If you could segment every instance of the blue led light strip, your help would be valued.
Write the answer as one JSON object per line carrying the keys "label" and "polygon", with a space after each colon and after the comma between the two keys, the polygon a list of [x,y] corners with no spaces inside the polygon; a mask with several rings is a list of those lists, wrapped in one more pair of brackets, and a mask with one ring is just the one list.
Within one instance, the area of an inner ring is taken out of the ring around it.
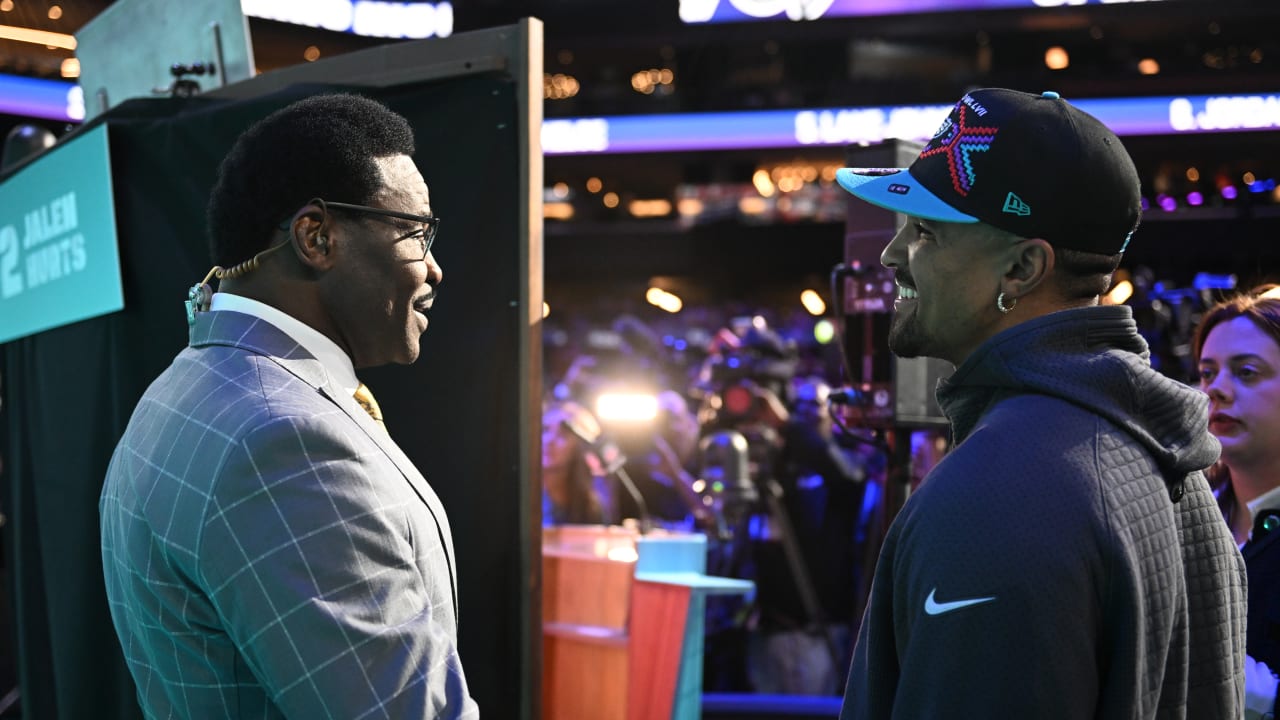
{"label": "blue led light strip", "polygon": [[[811,147],[877,143],[889,138],[923,141],[929,139],[950,110],[951,105],[912,105],[674,114],[658,114],[547,119],[543,125],[542,142],[545,155],[590,154]],[[1139,136],[1280,130],[1280,93],[1227,94],[1067,100],[1095,116],[1120,136]],[[0,75],[0,113],[57,120],[77,121],[83,118],[83,100],[78,86],[68,82]]]}
{"label": "blue led light strip", "polygon": [[74,83],[0,74],[0,113],[26,117],[77,122],[84,119],[83,95],[79,86]]}
{"label": "blue led light strip", "polygon": [[[951,109],[951,105],[914,105],[678,114],[665,114],[552,119],[544,121],[542,139],[545,154],[590,154],[736,149],[788,148],[879,143],[890,137],[927,142]],[[1280,93],[1261,94],[1201,95],[1071,100],[1074,105],[1098,118],[1119,136],[1142,136],[1280,130]]]}

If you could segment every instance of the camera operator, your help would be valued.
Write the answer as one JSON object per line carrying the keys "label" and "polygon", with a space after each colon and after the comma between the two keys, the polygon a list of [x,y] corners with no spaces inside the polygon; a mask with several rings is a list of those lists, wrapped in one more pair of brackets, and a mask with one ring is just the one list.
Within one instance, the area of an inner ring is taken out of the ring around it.
{"label": "camera operator", "polygon": [[542,416],[542,470],[543,524],[610,524],[618,521],[616,485],[607,476],[599,460],[582,441],[575,437],[570,427],[574,427],[596,436],[600,434],[599,424],[589,411],[574,402],[547,403]]}
{"label": "camera operator", "polygon": [[[736,616],[750,615],[746,673],[751,687],[759,692],[797,694],[837,694],[847,664],[859,557],[856,540],[868,459],[837,445],[826,406],[829,386],[817,377],[794,378],[799,361],[798,350],[756,319],[740,334],[719,333],[719,350],[703,365],[698,385],[704,396],[700,414],[708,440],[732,430],[745,438],[750,488],[736,487],[731,468],[703,467],[704,478],[722,478],[720,493],[712,492],[730,535],[711,548],[716,572],[756,580],[757,594],[754,606]],[[710,646],[731,645],[734,638],[723,608],[714,605],[710,626],[721,633]]]}
{"label": "camera operator", "polygon": [[652,448],[645,458],[647,472],[653,481],[672,490],[680,499],[679,511],[685,513],[682,523],[686,528],[702,530],[711,533],[718,532],[718,523],[711,510],[703,504],[702,496],[694,489],[697,479],[690,471],[698,448],[699,426],[684,397],[672,390],[663,390],[657,397],[659,407],[658,430],[652,435]]}
{"label": "camera operator", "polygon": [[[726,327],[715,333],[692,389],[699,400],[698,417],[703,436],[699,475],[704,481],[703,491],[710,500],[722,532],[708,539],[708,570],[709,574],[757,580],[755,547],[760,536],[775,531],[769,519],[769,501],[761,489],[773,481],[773,471],[782,445],[779,432],[789,417],[783,398],[789,393],[798,353],[759,319],[737,323],[738,332]],[[747,662],[750,631],[756,606],[739,597],[712,597],[707,600],[707,634],[704,653],[704,689],[715,692],[740,692],[753,690]]]}
{"label": "camera operator", "polygon": [[796,378],[792,411],[780,431],[781,446],[774,472],[801,568],[788,554],[780,536],[765,537],[756,544],[758,625],[751,642],[750,657],[753,684],[758,692],[812,695],[838,695],[850,658],[850,642],[862,554],[857,541],[868,474],[883,466],[883,456],[865,448],[845,449],[836,442],[827,403],[830,387],[819,377]]}
{"label": "camera operator", "polygon": [[732,430],[742,433],[750,443],[752,471],[771,470],[782,442],[777,432],[787,421],[789,414],[786,403],[791,391],[790,385],[799,360],[796,348],[767,327],[761,318],[756,318],[740,336],[726,329],[717,333],[713,352],[704,362],[695,381],[695,391],[701,398],[698,420],[704,434],[722,430]]}
{"label": "camera operator", "polygon": [[[765,509],[758,489],[761,483],[771,480],[781,442],[778,430],[787,419],[788,413],[779,395],[794,366],[776,358],[762,361],[756,349],[728,331],[721,331],[720,347],[707,358],[700,370],[694,389],[700,401],[697,417],[705,443],[727,448],[734,444],[724,442],[730,432],[740,434],[746,448],[745,457],[736,463],[732,454],[706,453],[700,458],[699,475],[706,480],[703,486],[718,518],[721,531],[710,545],[709,568],[713,574],[751,579],[755,577],[754,554],[748,544],[767,524],[757,523]],[[733,338],[732,343],[722,342],[725,336]]]}
{"label": "camera operator", "polygon": [[669,388],[679,380],[679,374],[665,354],[663,344],[647,326],[633,316],[620,316],[610,329],[591,332],[587,353],[576,357],[556,390],[556,398],[572,400],[594,411],[594,419],[599,421],[598,430],[590,434],[590,442],[601,444],[596,453],[607,445],[612,457],[602,465],[614,488],[624,473],[635,488],[638,498],[628,491],[615,492],[616,502],[610,521],[628,517],[676,528],[711,527],[710,515],[691,486],[695,479],[689,471],[697,442],[698,426],[682,395]]}

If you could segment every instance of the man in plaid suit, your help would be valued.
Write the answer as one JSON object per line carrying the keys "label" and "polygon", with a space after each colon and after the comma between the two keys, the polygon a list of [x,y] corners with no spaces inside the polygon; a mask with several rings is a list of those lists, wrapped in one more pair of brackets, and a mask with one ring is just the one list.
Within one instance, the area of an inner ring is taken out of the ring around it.
{"label": "man in plaid suit", "polygon": [[458,654],[456,573],[449,524],[438,497],[386,432],[371,396],[356,378],[355,368],[415,361],[442,270],[429,251],[438,223],[430,208],[428,188],[411,159],[415,142],[406,120],[374,101],[352,95],[322,95],[293,103],[244,132],[224,161],[208,207],[211,247],[221,292],[192,289],[190,344],[143,395],[111,461],[100,504],[104,569],[111,613],[148,718],[476,718]]}

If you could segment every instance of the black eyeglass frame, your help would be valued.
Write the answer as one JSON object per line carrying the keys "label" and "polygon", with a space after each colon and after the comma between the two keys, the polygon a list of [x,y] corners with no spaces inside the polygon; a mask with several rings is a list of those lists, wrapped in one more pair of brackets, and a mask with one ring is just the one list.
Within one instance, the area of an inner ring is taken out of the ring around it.
{"label": "black eyeglass frame", "polygon": [[[422,259],[425,260],[430,253],[438,232],[440,220],[439,216],[426,216],[361,205],[328,201],[316,197],[311,203],[319,205],[323,209],[332,208],[340,210],[365,213],[420,223],[424,225],[422,229],[416,229],[398,237],[394,238],[393,242],[397,242],[422,233],[424,240],[423,244],[424,248]],[[280,229],[287,230],[290,220],[285,220],[280,224]]]}

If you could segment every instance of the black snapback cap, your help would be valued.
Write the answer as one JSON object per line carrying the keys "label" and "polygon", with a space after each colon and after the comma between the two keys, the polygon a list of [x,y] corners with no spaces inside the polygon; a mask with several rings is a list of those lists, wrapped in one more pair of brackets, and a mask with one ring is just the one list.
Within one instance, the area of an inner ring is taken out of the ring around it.
{"label": "black snapback cap", "polygon": [[1135,166],[1117,136],[1097,119],[1067,103],[1055,92],[1036,94],[995,88],[971,91],[960,100],[911,166],[905,169],[843,168],[836,173],[839,184],[857,197],[890,210],[931,220],[964,223],[983,222],[1025,238],[1042,238],[1059,247],[1109,255],[1124,252],[1141,217],[1140,181]]}

